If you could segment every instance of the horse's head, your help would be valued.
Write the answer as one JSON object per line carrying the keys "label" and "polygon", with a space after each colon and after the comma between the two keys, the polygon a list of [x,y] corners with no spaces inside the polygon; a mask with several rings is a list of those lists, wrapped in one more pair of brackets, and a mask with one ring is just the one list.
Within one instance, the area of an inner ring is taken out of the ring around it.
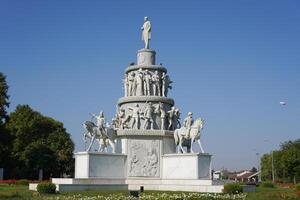
{"label": "horse's head", "polygon": [[197,118],[193,124],[193,126],[199,128],[197,129],[202,129],[204,125],[204,120],[202,118],[198,118],[198,120]]}

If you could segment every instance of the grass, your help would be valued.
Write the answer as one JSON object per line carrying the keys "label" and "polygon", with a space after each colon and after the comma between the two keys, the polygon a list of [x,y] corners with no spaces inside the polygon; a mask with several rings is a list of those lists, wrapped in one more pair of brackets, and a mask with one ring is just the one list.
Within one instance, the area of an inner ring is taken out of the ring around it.
{"label": "grass", "polygon": [[[62,199],[73,199],[78,199],[82,197],[90,197],[90,199],[96,199],[97,195],[99,199],[102,199],[98,196],[102,196],[106,197],[110,196],[115,195],[114,197],[119,199],[123,199],[128,195],[128,191],[113,191],[115,192],[107,191],[84,191],[68,192],[64,192],[56,194],[45,194],[41,195],[36,192],[29,191],[28,186],[20,185],[14,185],[0,184],[0,200],[39,200]],[[257,188],[257,192],[247,194],[246,200],[300,200],[296,193],[293,189],[275,187],[277,188]],[[161,197],[157,199],[168,199],[168,196],[181,196],[177,200],[184,199],[183,196],[190,197],[190,199],[211,199],[209,198],[193,198],[198,193],[191,193],[173,192],[151,191],[145,191],[142,196],[146,199],[150,199],[153,197]]]}

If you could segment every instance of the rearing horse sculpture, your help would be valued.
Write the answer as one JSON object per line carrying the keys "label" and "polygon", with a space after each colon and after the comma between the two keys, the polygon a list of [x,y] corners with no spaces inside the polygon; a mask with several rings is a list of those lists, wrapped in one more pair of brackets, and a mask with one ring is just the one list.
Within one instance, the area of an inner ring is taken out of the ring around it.
{"label": "rearing horse sculpture", "polygon": [[83,124],[83,126],[86,130],[88,132],[85,132],[84,137],[85,143],[87,138],[91,139],[90,140],[90,143],[86,151],[90,151],[91,148],[95,140],[98,141],[99,145],[99,149],[98,150],[99,152],[103,152],[106,147],[110,144],[112,148],[112,153],[115,153],[115,146],[116,132],[114,128],[112,127],[107,127],[106,126],[104,134],[103,132],[99,130],[98,126],[96,126],[93,122],[89,121],[85,121]]}
{"label": "rearing horse sculpture", "polygon": [[189,130],[185,127],[182,127],[178,129],[175,130],[174,133],[175,144],[179,147],[181,152],[185,153],[185,149],[184,151],[183,146],[187,146],[188,150],[190,149],[192,153],[194,153],[193,151],[192,144],[198,140],[199,148],[200,146],[201,153],[204,153],[204,151],[202,147],[200,139],[201,133],[200,131],[203,129],[204,124],[204,120],[200,118],[196,120],[195,121],[192,125],[189,133],[190,137],[188,139],[186,136],[186,132]]}

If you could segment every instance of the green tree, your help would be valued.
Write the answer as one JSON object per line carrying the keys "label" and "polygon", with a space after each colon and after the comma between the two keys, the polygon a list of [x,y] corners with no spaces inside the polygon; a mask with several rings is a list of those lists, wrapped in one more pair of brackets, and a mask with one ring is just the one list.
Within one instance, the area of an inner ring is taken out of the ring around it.
{"label": "green tree", "polygon": [[4,124],[7,119],[7,109],[9,106],[8,86],[6,82],[6,77],[0,71],[0,168],[5,168],[5,169],[9,167],[10,159],[10,155],[9,151],[11,142],[11,138],[4,126]]}
{"label": "green tree", "polygon": [[73,160],[72,155],[74,149],[74,145],[69,135],[61,122],[59,122],[49,117],[44,116],[38,112],[33,110],[27,105],[18,105],[14,112],[10,113],[8,121],[6,126],[10,133],[13,139],[12,146],[12,156],[16,166],[12,169],[11,174],[16,178],[25,178],[36,179],[38,175],[38,170],[43,169],[45,178],[52,176],[58,177],[65,173],[72,173]]}
{"label": "green tree", "polygon": [[6,82],[6,77],[0,71],[0,125],[3,125],[5,121],[7,118],[7,113],[6,109],[9,107],[9,103],[8,88],[9,88]]}
{"label": "green tree", "polygon": [[[279,150],[273,151],[274,165],[275,177],[276,181],[289,182],[293,182],[295,183],[300,181],[300,139],[293,141],[289,141],[282,143]],[[261,175],[263,180],[271,180],[272,178],[272,157],[271,153],[269,154],[264,154],[261,159]]]}

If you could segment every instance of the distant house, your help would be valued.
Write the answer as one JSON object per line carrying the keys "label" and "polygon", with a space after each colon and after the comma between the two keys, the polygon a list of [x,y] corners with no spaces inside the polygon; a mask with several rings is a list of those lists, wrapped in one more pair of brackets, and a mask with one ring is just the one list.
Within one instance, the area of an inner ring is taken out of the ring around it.
{"label": "distant house", "polygon": [[239,182],[240,182],[257,183],[259,179],[259,172],[253,172],[246,170],[239,172],[230,174],[228,177],[231,181],[232,180]]}

